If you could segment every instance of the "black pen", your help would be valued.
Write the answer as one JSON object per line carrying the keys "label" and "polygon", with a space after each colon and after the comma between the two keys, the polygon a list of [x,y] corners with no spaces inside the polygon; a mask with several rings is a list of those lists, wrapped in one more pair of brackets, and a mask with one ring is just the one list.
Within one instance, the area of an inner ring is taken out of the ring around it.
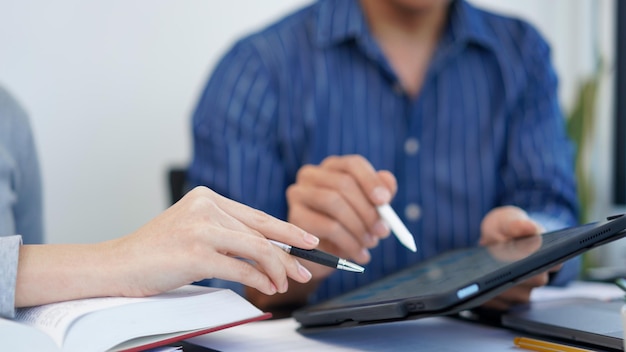
{"label": "black pen", "polygon": [[268,240],[273,244],[280,248],[291,255],[326,266],[352,272],[363,273],[365,269],[359,265],[325,252],[316,249],[308,250],[295,247],[279,242],[272,240]]}

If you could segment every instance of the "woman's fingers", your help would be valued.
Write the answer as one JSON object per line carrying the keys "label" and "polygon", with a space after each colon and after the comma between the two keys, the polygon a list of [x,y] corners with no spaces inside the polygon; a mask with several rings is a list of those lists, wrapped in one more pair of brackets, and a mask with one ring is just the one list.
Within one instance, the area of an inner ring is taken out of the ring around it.
{"label": "woman's fingers", "polygon": [[271,239],[277,240],[299,248],[311,249],[315,248],[320,240],[315,236],[290,223],[282,221],[273,217],[266,213],[229,199],[211,191],[213,199],[219,208],[223,209],[224,213],[242,225],[233,225],[237,229],[244,231],[247,229],[252,234],[256,234]]}
{"label": "woman's fingers", "polygon": [[[287,276],[299,282],[308,282],[312,275],[291,256],[262,237],[252,237],[245,233],[233,231],[229,236],[229,240],[222,242],[214,248],[222,257],[238,257],[253,261],[254,265],[243,260],[230,258],[240,263],[223,271],[222,268],[214,273],[221,278],[245,283],[251,281],[255,283],[250,286],[260,289],[264,294],[272,290],[266,286],[258,287],[259,277],[263,276],[274,285],[275,292],[284,293],[288,287]],[[251,267],[255,270],[250,272]]]}

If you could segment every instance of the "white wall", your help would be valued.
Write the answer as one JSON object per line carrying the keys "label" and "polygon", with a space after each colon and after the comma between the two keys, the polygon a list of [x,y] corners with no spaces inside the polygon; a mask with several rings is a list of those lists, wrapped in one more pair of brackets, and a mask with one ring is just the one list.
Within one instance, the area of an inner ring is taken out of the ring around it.
{"label": "white wall", "polygon": [[[310,1],[306,0],[236,0],[222,1],[198,0],[173,1],[159,0],[117,0],[101,1],[63,0],[0,0],[0,83],[14,93],[30,113],[38,142],[44,176],[46,219],[49,242],[93,242],[129,233],[167,206],[165,171],[169,165],[188,162],[191,152],[189,122],[198,94],[215,62],[236,38],[262,26]],[[605,23],[611,23],[612,1],[584,0],[471,0],[477,4],[524,17],[537,25],[553,46],[555,62],[562,81],[561,98],[565,106],[572,103],[575,84],[588,69],[593,57],[581,43],[592,33],[593,18],[607,16]],[[599,16],[590,16],[590,8],[602,2]],[[601,195],[599,203],[609,208],[608,195]],[[607,171],[601,171],[598,183],[606,184]]]}
{"label": "white wall", "polygon": [[190,115],[202,86],[215,62],[236,38],[261,26],[308,2],[303,0],[223,1],[192,0],[178,1],[156,0],[118,0],[96,1],[72,0],[0,0],[0,83],[14,93],[31,115],[38,144],[44,176],[46,223],[49,242],[92,242],[119,236],[133,230],[163,210],[168,204],[164,174],[169,164],[186,162],[190,156]]}

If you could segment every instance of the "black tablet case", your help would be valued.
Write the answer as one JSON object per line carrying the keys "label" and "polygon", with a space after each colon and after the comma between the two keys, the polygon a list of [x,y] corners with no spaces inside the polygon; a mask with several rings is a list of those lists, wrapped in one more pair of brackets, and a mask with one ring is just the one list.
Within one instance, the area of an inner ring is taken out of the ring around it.
{"label": "black tablet case", "polygon": [[[293,316],[301,325],[300,331],[304,333],[330,328],[355,326],[383,322],[451,314],[477,307],[523,280],[529,278],[590,249],[626,236],[626,217],[622,214],[606,220],[546,233],[536,237],[528,237],[487,247],[480,246],[450,251],[400,271],[387,277],[325,302],[295,311]],[[425,291],[420,294],[414,294],[418,290]]]}

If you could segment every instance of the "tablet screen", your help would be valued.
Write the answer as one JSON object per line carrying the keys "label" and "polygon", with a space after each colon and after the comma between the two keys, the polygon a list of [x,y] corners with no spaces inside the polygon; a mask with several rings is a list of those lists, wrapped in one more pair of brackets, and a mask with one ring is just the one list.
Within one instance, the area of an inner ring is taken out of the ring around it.
{"label": "tablet screen", "polygon": [[[407,297],[437,295],[443,292],[454,292],[461,291],[459,299],[472,293],[471,285],[484,276],[504,268],[513,262],[522,260],[534,254],[541,255],[541,250],[545,251],[552,246],[556,246],[568,238],[563,235],[571,236],[572,232],[563,230],[540,236],[525,237],[518,240],[482,247],[474,247],[450,251],[383,279],[363,288],[348,294],[333,302],[339,305],[356,305],[366,303],[399,300]],[[590,225],[575,230],[582,233]]]}

